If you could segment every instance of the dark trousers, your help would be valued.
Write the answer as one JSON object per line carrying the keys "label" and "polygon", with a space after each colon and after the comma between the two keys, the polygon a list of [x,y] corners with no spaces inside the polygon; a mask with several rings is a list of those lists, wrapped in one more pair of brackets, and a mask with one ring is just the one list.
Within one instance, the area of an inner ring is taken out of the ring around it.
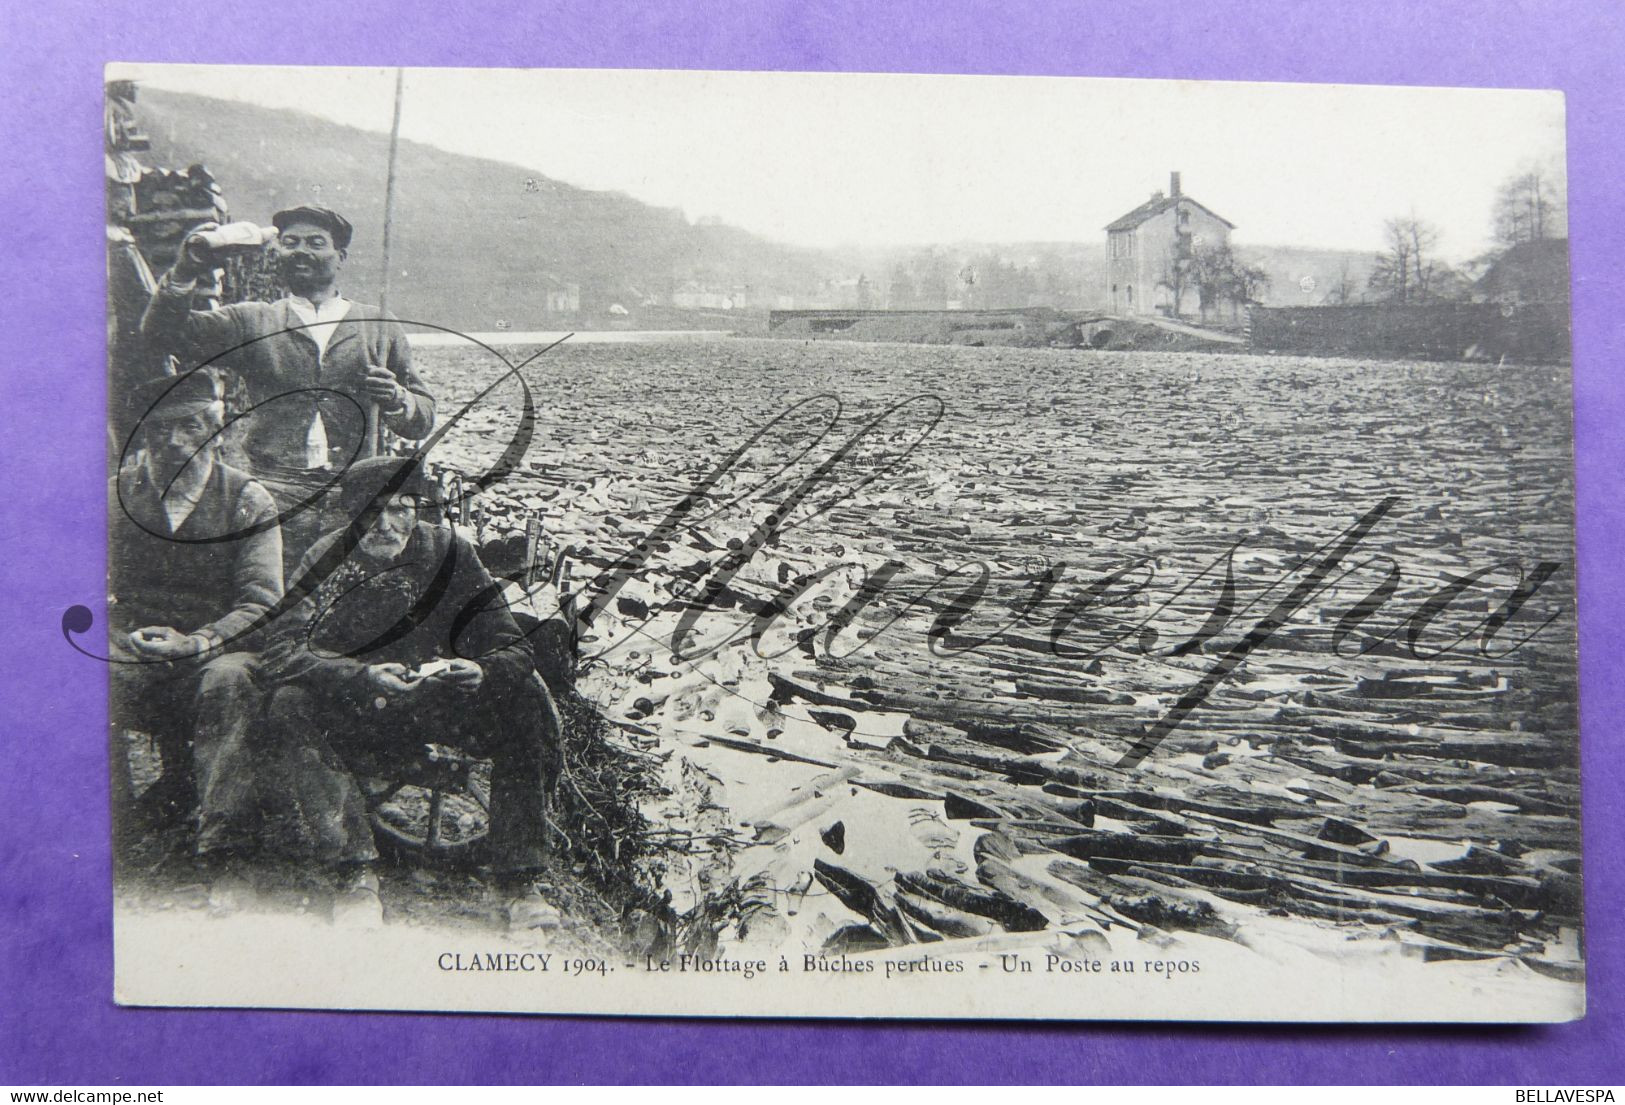
{"label": "dark trousers", "polygon": [[111,719],[114,743],[115,798],[129,791],[129,778],[122,731],[135,730],[153,735],[158,745],[165,775],[159,784],[184,803],[196,802],[198,813],[198,853],[246,846],[257,837],[254,752],[250,734],[259,717],[263,698],[253,679],[256,655],[237,651],[207,658],[150,663],[127,663],[130,654],[115,652],[111,673]]}
{"label": "dark trousers", "polygon": [[534,869],[542,864],[547,792],[552,780],[559,735],[558,715],[539,680],[529,680],[515,693],[499,697],[486,686],[471,695],[442,684],[430,684],[402,699],[379,708],[377,698],[334,695],[300,683],[285,684],[272,690],[267,713],[267,736],[279,765],[263,777],[267,824],[281,849],[329,863],[369,862],[377,857],[366,802],[355,773],[389,775],[390,769],[421,756],[427,743],[440,744],[492,761],[489,851],[493,868],[508,872]]}
{"label": "dark trousers", "polygon": [[291,587],[296,581],[292,576],[306,553],[318,539],[347,525],[351,520],[340,507],[336,482],[341,474],[341,469],[306,470],[259,465],[251,466],[251,473],[270,493],[281,518],[285,583]]}

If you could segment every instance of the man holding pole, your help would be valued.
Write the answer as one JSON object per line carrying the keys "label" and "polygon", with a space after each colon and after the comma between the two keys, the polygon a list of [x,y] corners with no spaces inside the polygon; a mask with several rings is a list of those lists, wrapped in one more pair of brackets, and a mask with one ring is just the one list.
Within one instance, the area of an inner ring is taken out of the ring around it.
{"label": "man holding pole", "polygon": [[381,308],[344,299],[337,285],[354,229],[339,213],[318,205],[300,205],[274,214],[278,268],[291,294],[273,303],[243,302],[208,311],[191,310],[194,282],[218,263],[201,234],[191,235],[153,295],[142,321],[142,335],[159,352],[176,354],[185,370],[208,364],[234,368],[246,383],[251,405],[237,417],[247,469],[272,493],[282,514],[287,564],[295,564],[317,536],[348,521],[337,516],[336,496],[324,494],[351,463],[381,451],[380,428],[412,440],[428,436],[434,424],[435,400],[413,368],[404,327]]}

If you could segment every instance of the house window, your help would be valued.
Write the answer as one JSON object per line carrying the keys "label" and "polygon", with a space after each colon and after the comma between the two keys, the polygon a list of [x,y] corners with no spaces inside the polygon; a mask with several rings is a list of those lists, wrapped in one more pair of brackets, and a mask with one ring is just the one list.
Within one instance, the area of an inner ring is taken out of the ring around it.
{"label": "house window", "polygon": [[1133,295],[1133,289],[1131,284],[1126,287],[1126,300],[1128,304],[1132,305],[1134,300]]}

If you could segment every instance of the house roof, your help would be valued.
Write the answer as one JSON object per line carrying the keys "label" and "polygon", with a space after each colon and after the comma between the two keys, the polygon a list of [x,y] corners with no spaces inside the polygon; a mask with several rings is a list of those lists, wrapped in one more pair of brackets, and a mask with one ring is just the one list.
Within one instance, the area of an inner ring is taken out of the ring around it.
{"label": "house roof", "polygon": [[1154,197],[1106,226],[1105,230],[1109,232],[1133,229],[1142,223],[1183,202],[1188,203],[1206,213],[1232,230],[1236,229],[1235,225],[1202,204],[1185,195],[1178,196],[1160,196]]}

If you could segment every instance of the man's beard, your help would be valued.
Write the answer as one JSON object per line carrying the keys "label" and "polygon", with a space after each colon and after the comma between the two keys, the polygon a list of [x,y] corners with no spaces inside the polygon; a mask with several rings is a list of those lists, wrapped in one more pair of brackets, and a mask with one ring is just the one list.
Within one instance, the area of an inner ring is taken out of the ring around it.
{"label": "man's beard", "polygon": [[302,268],[297,268],[292,261],[284,261],[281,266],[281,274],[284,282],[290,290],[298,294],[302,294],[327,288],[335,281],[336,273],[332,267],[313,261]]}
{"label": "man's beard", "polygon": [[409,532],[398,537],[370,531],[361,538],[359,545],[362,551],[368,555],[382,558],[395,556],[402,552],[410,537]]}

